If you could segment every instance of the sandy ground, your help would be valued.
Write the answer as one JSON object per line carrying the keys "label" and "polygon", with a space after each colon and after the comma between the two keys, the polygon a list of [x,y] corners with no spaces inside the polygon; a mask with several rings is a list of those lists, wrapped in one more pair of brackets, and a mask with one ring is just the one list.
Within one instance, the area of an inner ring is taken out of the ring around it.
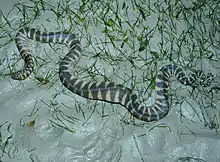
{"label": "sandy ground", "polygon": [[[2,47],[6,40],[10,40],[8,35],[7,37],[0,37],[0,68],[2,75],[0,81],[0,161],[5,162],[15,161],[28,162],[32,161],[37,162],[59,162],[63,161],[68,162],[105,162],[116,161],[125,162],[180,162],[184,161],[197,162],[216,162],[220,161],[220,153],[219,115],[220,109],[219,94],[218,90],[208,93],[208,90],[196,90],[191,94],[192,88],[183,86],[179,83],[175,81],[171,85],[176,90],[171,92],[173,93],[171,109],[168,115],[163,119],[156,122],[148,123],[137,120],[133,120],[125,108],[119,105],[115,105],[98,101],[87,100],[72,93],[65,88],[59,80],[58,73],[59,59],[63,57],[67,49],[61,45],[53,45],[38,43],[30,40],[29,45],[31,47],[37,61],[35,71],[30,77],[23,81],[12,80],[10,76],[10,68],[14,71],[22,68],[23,64],[23,60],[21,60],[14,41]],[[140,77],[143,73],[148,76],[147,68],[143,66],[143,69],[131,70],[129,64],[125,62],[111,66],[101,59],[96,62],[91,56],[95,55],[93,47],[89,46],[87,36],[92,36],[92,39],[103,39],[102,27],[98,25],[88,27],[88,33],[80,33],[80,25],[75,27],[74,31],[78,32],[84,51],[84,55],[79,64],[80,67],[90,67],[94,72],[93,63],[100,72],[107,76],[111,77],[113,81],[121,81],[118,76],[125,77],[124,73],[133,73]],[[14,0],[6,1],[0,0],[0,9],[8,18],[13,26],[11,27],[2,27],[1,29],[11,34],[13,39],[21,22],[22,16],[14,5],[19,2]],[[52,31],[62,30],[69,27],[68,21],[58,25],[54,13],[45,11],[32,23],[28,23],[29,26]],[[204,59],[197,64],[203,65],[204,70],[217,75],[215,83],[219,83],[219,60],[212,62],[208,59]],[[154,33],[152,38],[156,41],[151,42],[151,48],[156,52],[157,42],[161,40],[160,34]],[[156,24],[156,13],[148,16],[146,21],[151,25]],[[120,54],[114,52],[111,45],[105,44],[105,48],[112,52],[112,57],[119,58]],[[33,5],[32,1],[19,1],[27,5]],[[58,2],[54,1],[50,2],[48,0],[48,4],[57,6]],[[148,86],[150,82],[145,82],[143,86],[142,82],[139,88]],[[102,47],[102,44],[94,43],[95,48]],[[208,48],[218,54],[217,49],[212,47]],[[148,98],[147,104],[153,102],[153,98]],[[72,2],[62,1],[63,6]],[[6,22],[1,13],[1,21]],[[77,8],[79,5],[78,1],[74,2]],[[162,61],[158,66],[164,66]],[[45,77],[49,78],[48,83]],[[132,13],[128,13],[132,18]],[[128,81],[128,86],[130,83],[133,81]],[[181,27],[182,23],[177,25]],[[9,15],[6,14],[11,10]],[[133,5],[129,3],[126,5]]]}

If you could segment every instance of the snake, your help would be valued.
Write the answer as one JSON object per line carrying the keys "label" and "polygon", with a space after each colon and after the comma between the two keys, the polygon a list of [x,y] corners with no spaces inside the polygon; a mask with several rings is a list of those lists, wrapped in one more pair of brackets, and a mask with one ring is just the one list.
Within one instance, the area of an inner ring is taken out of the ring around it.
{"label": "snake", "polygon": [[199,85],[206,87],[210,86],[213,77],[211,73],[205,74],[202,70],[198,70],[192,69],[188,75],[186,72],[181,66],[169,64],[164,66],[157,71],[155,82],[155,87],[154,91],[155,95],[155,100],[153,104],[148,106],[143,105],[139,98],[137,94],[134,93],[132,89],[121,84],[118,84],[114,82],[103,81],[99,82],[93,81],[86,81],[77,77],[78,76],[73,75],[70,68],[72,65],[76,66],[80,59],[82,54],[82,49],[80,41],[77,39],[76,35],[65,31],[57,32],[43,32],[35,28],[25,27],[21,27],[17,33],[15,38],[15,42],[18,50],[25,63],[24,68],[16,72],[12,73],[11,77],[15,80],[23,80],[27,78],[34,70],[34,58],[32,54],[31,50],[28,46],[28,39],[43,43],[54,43],[63,44],[68,47],[68,53],[60,60],[59,65],[59,77],[61,82],[67,89],[76,94],[82,97],[93,100],[98,100],[115,104],[121,105],[129,111],[131,115],[140,120],[147,122],[157,121],[163,118],[168,114],[170,107],[168,91],[169,91],[169,81],[170,77],[174,77],[176,79],[185,86],[190,86],[195,87]]}

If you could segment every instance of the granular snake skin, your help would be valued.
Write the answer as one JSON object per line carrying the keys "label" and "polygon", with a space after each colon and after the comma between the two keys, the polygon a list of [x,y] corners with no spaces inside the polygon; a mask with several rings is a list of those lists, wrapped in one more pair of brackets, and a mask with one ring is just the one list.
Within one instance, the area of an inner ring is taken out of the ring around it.
{"label": "granular snake skin", "polygon": [[26,42],[28,38],[37,41],[44,43],[55,43],[66,44],[69,48],[69,52],[65,56],[60,62],[59,69],[59,76],[61,81],[64,86],[72,92],[85,98],[96,100],[106,101],[110,103],[119,104],[125,107],[135,118],[148,122],[155,121],[159,120],[163,118],[168,114],[169,110],[168,94],[169,82],[169,77],[174,77],[181,83],[186,86],[190,86],[194,87],[199,84],[204,87],[210,86],[212,78],[212,76],[209,72],[206,76],[201,70],[192,70],[190,74],[186,75],[184,71],[181,67],[173,65],[167,65],[161,68],[157,74],[156,78],[155,89],[156,96],[155,103],[150,106],[142,106],[138,99],[137,95],[132,93],[131,89],[120,84],[117,84],[113,82],[87,82],[83,80],[72,75],[70,70],[71,64],[76,65],[80,59],[82,51],[81,46],[79,41],[74,34],[70,34],[66,32],[42,32],[34,28],[24,27],[19,30],[16,36],[16,44],[19,51],[21,55],[25,62],[25,67],[21,70],[12,74],[12,78],[16,80],[24,80],[33,72],[34,68],[34,59],[32,55],[31,51],[28,47]]}

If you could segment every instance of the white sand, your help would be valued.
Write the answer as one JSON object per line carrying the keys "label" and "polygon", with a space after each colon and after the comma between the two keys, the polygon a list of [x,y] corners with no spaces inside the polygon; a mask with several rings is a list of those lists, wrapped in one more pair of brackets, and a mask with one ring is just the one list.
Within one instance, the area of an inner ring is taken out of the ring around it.
{"label": "white sand", "polygon": [[[17,161],[24,162],[36,161],[49,162],[59,162],[63,161],[68,162],[108,162],[112,161],[131,162],[180,162],[184,161],[197,162],[216,162],[220,161],[220,155],[219,112],[220,112],[219,91],[214,92],[213,103],[213,107],[209,107],[205,108],[201,106],[203,101],[209,105],[210,100],[205,97],[206,93],[196,91],[194,97],[190,96],[191,87],[187,88],[176,82],[172,85],[174,89],[181,87],[175,94],[169,114],[163,119],[154,123],[148,123],[135,120],[136,125],[133,125],[129,114],[126,109],[119,105],[112,105],[108,103],[87,100],[72,93],[63,87],[58,77],[58,61],[65,55],[66,49],[62,50],[62,45],[52,45],[57,51],[55,52],[49,45],[30,41],[30,46],[34,54],[39,62],[36,66],[35,71],[29,78],[23,81],[18,81],[12,80],[10,76],[0,77],[0,122],[1,126],[0,133],[0,161],[5,162]],[[113,81],[121,82],[117,74],[123,78],[127,72],[131,76],[130,64],[122,61],[120,65],[116,64],[111,66],[102,60],[99,60],[95,65],[99,72],[107,76],[111,77]],[[8,65],[12,66],[16,61],[20,57],[16,48],[14,41],[0,49],[0,72],[6,74],[9,70]],[[42,29],[42,24],[48,30],[61,30],[69,27],[69,23],[65,21],[62,29],[56,22],[55,15],[47,10],[32,24],[28,24],[32,27],[38,27]],[[104,39],[103,29],[99,24],[96,26],[89,26],[88,31],[88,35],[92,36],[92,40]],[[82,28],[76,25],[74,31],[78,32],[83,46],[85,55],[95,55],[94,51],[91,46],[87,48],[88,42],[85,35],[79,32]],[[13,5],[19,2],[14,0],[6,1],[0,0],[0,8],[5,15],[12,9]],[[16,13],[14,9],[7,19],[12,20],[13,28],[18,28],[19,21],[22,17]],[[41,84],[33,77],[43,77],[48,73],[55,76],[48,84]],[[150,44],[152,51],[158,51],[158,42],[161,39],[159,34],[155,33]],[[218,73],[219,68],[210,63],[207,59],[200,62],[205,64],[205,70],[211,71],[215,74]],[[80,68],[94,64],[94,59],[84,56],[79,64]],[[138,82],[142,82],[141,78],[142,74],[149,75],[145,65],[141,70],[133,70],[134,74],[139,78]],[[156,24],[158,14],[156,12],[147,18],[147,23],[153,26]],[[120,53],[116,53],[112,46],[106,45],[106,50],[112,51],[112,57],[116,58],[120,56]],[[23,67],[23,61],[21,60],[14,66],[17,70]],[[149,82],[137,84],[139,89],[148,86]],[[178,24],[179,32],[185,28],[182,24]],[[0,46],[6,41],[6,38],[0,38]],[[94,44],[95,48],[99,47],[103,48],[102,44]],[[129,12],[131,18],[138,14]],[[144,61],[137,60],[140,67]],[[4,154],[2,151],[6,142],[7,143]],[[164,62],[159,62],[159,67],[163,66]],[[35,125],[30,125],[32,120],[35,120]],[[127,86],[131,85],[131,81],[127,81]],[[56,5],[58,3],[54,1],[50,4]],[[12,31],[8,26],[3,28]],[[137,27],[138,33],[143,30]],[[14,38],[17,31],[12,32]],[[24,4],[34,4],[29,1]],[[78,6],[78,3],[74,1],[75,5]],[[89,14],[87,18],[85,21],[89,20]],[[126,54],[129,55],[129,48]],[[177,101],[182,101],[182,103],[177,103]],[[49,62],[45,63],[42,59]],[[147,102],[151,103],[150,98]],[[2,23],[4,21],[1,15]],[[170,45],[166,43],[165,47]]]}

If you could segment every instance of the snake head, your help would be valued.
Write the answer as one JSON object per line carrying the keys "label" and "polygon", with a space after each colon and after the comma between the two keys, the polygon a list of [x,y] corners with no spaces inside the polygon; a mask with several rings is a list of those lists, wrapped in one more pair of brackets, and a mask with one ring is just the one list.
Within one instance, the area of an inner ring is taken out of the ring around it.
{"label": "snake head", "polygon": [[198,76],[199,78],[200,85],[203,87],[209,87],[212,83],[212,82],[214,79],[214,75],[211,73],[204,74],[204,72],[202,76]]}
{"label": "snake head", "polygon": [[214,75],[212,73],[208,73],[206,74],[201,70],[192,70],[193,73],[191,74],[191,78],[194,78],[194,82],[192,82],[192,86],[197,87],[197,86],[208,87],[212,84],[212,82],[214,79]]}

